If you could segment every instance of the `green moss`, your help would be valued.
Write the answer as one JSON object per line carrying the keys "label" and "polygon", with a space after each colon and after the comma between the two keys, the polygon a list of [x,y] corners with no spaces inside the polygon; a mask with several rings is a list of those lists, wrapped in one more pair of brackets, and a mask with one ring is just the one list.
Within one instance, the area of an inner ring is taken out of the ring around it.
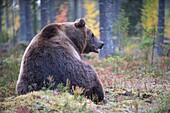
{"label": "green moss", "polygon": [[23,95],[15,97],[11,97],[7,98],[3,101],[0,104],[0,111],[7,112],[11,112],[11,111],[15,112],[24,111],[31,111],[38,112],[42,111],[43,112],[48,111],[48,112],[52,111],[59,112],[73,112],[77,113],[81,112],[86,113],[93,112],[90,110],[90,106],[95,106],[95,104],[94,104],[89,100],[85,98],[77,99],[79,98],[74,98],[74,95],[70,95],[69,93],[65,92],[61,93],[61,92],[52,91],[48,90],[47,91],[43,91],[33,92],[26,95]]}

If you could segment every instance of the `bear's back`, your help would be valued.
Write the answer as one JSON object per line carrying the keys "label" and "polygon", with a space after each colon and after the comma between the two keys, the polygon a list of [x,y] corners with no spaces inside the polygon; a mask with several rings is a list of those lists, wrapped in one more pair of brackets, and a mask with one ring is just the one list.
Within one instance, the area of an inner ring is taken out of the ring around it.
{"label": "bear's back", "polygon": [[[37,41],[35,39],[34,42],[30,44],[25,52],[25,55],[23,56],[22,69],[19,76],[22,76],[22,78],[28,81],[30,85],[36,83],[37,87],[38,85],[39,87],[37,90],[43,86],[44,84],[44,82],[48,82],[49,81],[48,78],[51,77],[56,83],[65,83],[65,78],[69,76],[71,76],[72,72],[76,71],[77,68],[73,68],[78,66],[75,65],[80,65],[80,58],[77,52],[71,44],[65,40],[64,44],[62,40],[58,41],[55,42],[55,46],[53,46],[53,43],[48,44],[45,42],[41,43],[39,42],[42,42],[37,39],[39,43],[35,42]],[[57,84],[54,86],[56,87]]]}

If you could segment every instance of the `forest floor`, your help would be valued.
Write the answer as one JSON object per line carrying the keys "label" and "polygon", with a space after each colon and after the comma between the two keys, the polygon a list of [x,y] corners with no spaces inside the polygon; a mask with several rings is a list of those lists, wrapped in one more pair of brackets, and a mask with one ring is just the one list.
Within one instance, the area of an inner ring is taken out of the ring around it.
{"label": "forest floor", "polygon": [[53,112],[57,112],[64,113],[62,112],[85,113],[89,113],[93,112],[98,113],[157,113],[170,113],[170,72],[167,70],[170,70],[169,63],[170,65],[170,58],[166,57],[162,58],[153,65],[151,65],[148,61],[129,56],[116,56],[102,60],[97,60],[97,56],[93,55],[83,59],[86,62],[90,63],[95,69],[104,87],[107,103],[100,102],[102,103],[95,104],[91,101],[78,94],[82,92],[82,88],[78,88],[74,91],[74,95],[69,94],[67,88],[60,86],[60,90],[52,91],[48,90],[44,90],[27,94],[28,95],[17,96],[15,91],[15,87],[19,71],[21,59],[23,52],[15,52],[11,54],[11,52],[0,56],[0,113],[9,112],[23,113],[28,112],[26,113],[38,112],[42,113]]}

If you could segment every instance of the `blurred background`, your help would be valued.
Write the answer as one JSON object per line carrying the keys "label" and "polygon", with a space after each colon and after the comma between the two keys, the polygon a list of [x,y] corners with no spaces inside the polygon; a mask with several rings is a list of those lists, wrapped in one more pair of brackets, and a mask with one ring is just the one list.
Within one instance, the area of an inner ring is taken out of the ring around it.
{"label": "blurred background", "polygon": [[[5,100],[5,98],[17,96],[15,89],[17,81],[23,54],[30,41],[45,26],[50,23],[74,21],[78,18],[86,18],[86,23],[96,36],[105,43],[104,47],[101,49],[99,54],[91,53],[87,55],[83,55],[82,60],[92,65],[96,70],[102,83],[108,99],[108,105],[100,106],[97,107],[109,113],[116,112],[149,113],[170,113],[170,94],[169,96],[170,88],[170,49],[170,0],[0,0],[0,101],[4,101],[4,103],[0,104],[0,112],[6,110],[19,112],[18,107],[20,105],[20,109],[29,111],[31,109],[37,110],[34,106],[26,104],[33,99],[23,97],[27,102],[23,101],[23,105],[19,101],[11,100]],[[64,104],[63,110],[71,111],[69,105]],[[51,108],[44,108],[44,110],[48,110],[59,107],[50,105]],[[74,106],[73,102],[69,100],[70,106]],[[50,103],[42,98],[45,103],[46,104]],[[76,109],[82,110],[82,108],[78,108],[75,105]],[[29,109],[23,107],[22,106],[27,106]],[[44,103],[40,105],[44,107]],[[52,104],[56,106],[60,104]]]}
{"label": "blurred background", "polygon": [[170,32],[170,0],[0,0],[0,50],[9,50],[14,48],[17,44],[27,45],[36,34],[46,25],[50,23],[59,22],[74,21],[78,18],[86,18],[87,24],[99,39],[105,42],[105,46],[101,51],[99,57],[101,59],[115,54],[121,52],[126,52],[131,53],[132,49],[140,45],[140,48],[147,49],[146,51],[150,52],[149,49],[154,49],[155,53],[160,56],[166,55],[166,56],[170,54],[169,46]]}

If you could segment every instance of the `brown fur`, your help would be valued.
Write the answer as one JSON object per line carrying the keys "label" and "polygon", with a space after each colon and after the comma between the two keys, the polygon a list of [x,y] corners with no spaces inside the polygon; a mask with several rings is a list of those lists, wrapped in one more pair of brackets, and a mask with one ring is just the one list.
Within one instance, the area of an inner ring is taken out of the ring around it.
{"label": "brown fur", "polygon": [[[39,34],[35,36],[27,48],[24,54],[22,59],[20,72],[16,88],[18,95],[29,93],[28,92],[39,90],[43,87],[49,88],[51,89],[55,89],[59,83],[63,83],[63,85],[66,85],[67,78],[70,82],[70,87],[75,86],[83,87],[85,89],[83,94],[89,98],[93,98],[94,96],[94,101],[100,101],[104,99],[104,93],[102,85],[96,73],[92,67],[88,64],[82,61],[80,54],[85,53],[94,52],[94,45],[97,50],[103,46],[103,43],[97,40],[97,38],[91,35],[92,33],[89,28],[85,27],[85,19],[80,19],[75,22],[65,23],[59,23],[47,25]],[[50,82],[48,78],[50,75],[54,81],[54,86],[50,87],[48,82]]]}

